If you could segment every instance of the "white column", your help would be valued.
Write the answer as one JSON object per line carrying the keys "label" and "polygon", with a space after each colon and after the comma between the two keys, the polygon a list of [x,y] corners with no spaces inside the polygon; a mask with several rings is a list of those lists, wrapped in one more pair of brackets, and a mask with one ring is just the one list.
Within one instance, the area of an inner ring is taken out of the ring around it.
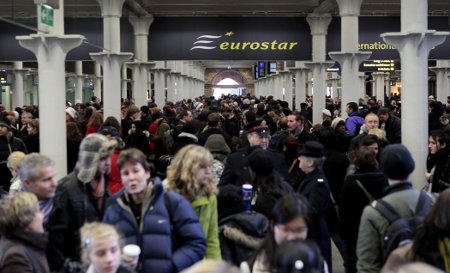
{"label": "white column", "polygon": [[446,60],[437,60],[436,66],[434,67],[430,67],[431,70],[435,72],[436,76],[436,100],[443,102],[445,105],[447,102],[447,96],[450,96],[448,77],[450,70],[450,61]]}
{"label": "white column", "polygon": [[132,53],[119,53],[115,54],[99,53],[90,53],[91,58],[95,61],[101,64],[103,68],[104,82],[104,88],[103,109],[104,117],[112,116],[121,121],[121,108],[120,110],[121,102],[120,104],[121,94],[120,90],[121,82],[120,76],[121,72],[121,65],[132,57]]}
{"label": "white column", "polygon": [[101,66],[99,63],[95,62],[95,71],[94,90],[94,95],[97,97],[102,99],[103,101],[102,94],[102,77],[103,79],[101,72]]}
{"label": "white column", "polygon": [[313,96],[314,92],[313,87],[313,73],[310,71],[309,73],[308,71],[307,78],[308,76],[307,81],[307,95],[309,96]]}
{"label": "white column", "polygon": [[428,130],[417,130],[414,125],[421,124],[422,128],[428,128],[428,102],[427,98],[428,94],[428,64],[427,66],[429,52],[433,47],[443,43],[449,33],[447,32],[439,32],[432,30],[428,30],[427,21],[427,1],[417,0],[401,0],[401,32],[397,33],[384,33],[381,36],[385,42],[394,46],[399,50],[402,66],[401,74],[402,84],[402,142],[410,151],[415,161],[415,170],[412,175],[411,180],[415,188],[421,188],[424,184],[424,174],[426,170],[426,160],[428,152]]}
{"label": "white column", "polygon": [[83,76],[82,61],[75,61],[75,71],[76,75],[75,90],[75,103],[79,103],[78,102],[82,103],[83,101],[83,95],[82,97],[83,91],[82,93],[83,87],[83,82],[85,77]]}
{"label": "white column", "polygon": [[339,97],[339,93],[338,90],[339,86],[338,85],[340,80],[337,74],[338,73],[333,72],[330,74],[332,74],[331,78],[330,78],[327,80],[329,83],[331,87],[332,91],[332,95],[331,95],[333,99]]}
{"label": "white column", "polygon": [[165,81],[166,81],[165,77],[168,70],[164,69],[153,69],[152,72],[154,76],[154,77],[155,103],[160,107],[162,107],[165,103],[166,100],[165,95]]}
{"label": "white column", "polygon": [[122,8],[125,0],[97,0],[101,8],[103,20],[103,36],[104,42],[103,46],[105,50],[113,53],[117,53],[121,51],[120,46],[120,20],[122,13]]}
{"label": "white column", "polygon": [[24,104],[24,75],[30,70],[26,69],[23,69],[23,62],[19,61],[15,61],[17,62],[13,62],[13,71],[14,79],[12,85],[12,90],[13,94],[12,99],[12,109],[14,109],[17,107],[22,107]]}
{"label": "white column", "polygon": [[[359,88],[360,92],[360,96],[361,98],[365,97],[366,93],[366,82],[367,76],[363,73],[360,72],[358,75],[359,79],[360,86]],[[372,95],[371,93],[370,95]]]}
{"label": "white column", "polygon": [[330,67],[334,62],[313,62],[304,64],[313,71],[313,79],[312,84],[314,93],[313,96],[313,112],[312,116],[313,120],[313,124],[321,124],[322,122],[321,114],[322,110],[326,108],[325,100],[326,94],[326,87],[327,89],[326,80],[326,68]]}
{"label": "white column", "polygon": [[40,138],[40,152],[54,160],[58,179],[61,178],[67,174],[66,128],[65,117],[65,92],[61,92],[65,89],[65,58],[67,53],[72,49],[79,46],[85,38],[80,35],[62,35],[58,36],[37,34],[32,34],[29,36],[18,36],[16,38],[21,46],[33,52],[36,56],[38,63],[39,85],[39,113],[41,122],[40,125],[40,132],[43,137]]}
{"label": "white column", "polygon": [[133,82],[132,80],[133,85],[132,89],[133,91],[133,97],[135,100],[135,104],[139,107],[143,105],[147,105],[148,100],[147,96],[148,84],[149,79],[148,78],[149,73],[147,72],[151,69],[156,65],[154,63],[146,62],[134,62],[126,64],[133,69]]}
{"label": "white column", "polygon": [[293,109],[293,77],[291,73],[286,71],[281,71],[280,74],[282,78],[282,84],[284,92],[285,101],[287,101],[290,109]]}
{"label": "white column", "polygon": [[[130,79],[127,78],[127,66],[125,63],[121,68],[121,98],[127,98],[128,84],[129,81],[130,83]],[[134,95],[135,91],[133,89],[131,92],[131,97],[134,98],[135,94]]]}
{"label": "white column", "polygon": [[306,97],[306,87],[307,73],[308,69],[305,67],[301,67],[296,65],[296,66],[297,67],[289,69],[294,73],[295,79],[295,97],[296,105],[295,109],[300,109],[299,107],[300,103],[304,102]]}
{"label": "white column", "polygon": [[384,104],[385,85],[385,77],[389,75],[386,73],[380,72],[376,72],[378,73],[372,73],[373,80],[374,86],[373,91],[374,89],[377,100],[381,100],[383,103]]}
{"label": "white column", "polygon": [[143,62],[148,62],[148,42],[149,28],[152,23],[154,19],[151,15],[143,17],[137,17],[133,16],[128,18],[130,22],[133,27],[134,33],[134,56],[135,60]]}
{"label": "white column", "polygon": [[340,63],[342,71],[341,76],[341,88],[342,92],[341,111],[344,118],[346,115],[345,108],[347,103],[352,102],[357,102],[361,93],[359,84],[355,84],[358,80],[359,64],[364,60],[370,57],[371,52],[366,52],[358,51],[359,36],[358,19],[362,0],[337,0],[341,19],[341,52],[330,52],[329,54],[332,59]]}

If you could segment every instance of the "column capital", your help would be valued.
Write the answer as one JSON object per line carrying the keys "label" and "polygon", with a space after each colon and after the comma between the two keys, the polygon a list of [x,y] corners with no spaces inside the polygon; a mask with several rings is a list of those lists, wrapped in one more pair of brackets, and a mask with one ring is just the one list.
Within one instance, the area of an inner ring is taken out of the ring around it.
{"label": "column capital", "polygon": [[294,73],[299,72],[306,72],[310,70],[309,68],[305,67],[292,67],[294,68],[290,68],[288,69]]}
{"label": "column capital", "polygon": [[356,61],[356,64],[359,65],[362,61],[367,59],[371,56],[372,52],[366,51],[359,51],[355,52],[329,52],[329,56],[334,60],[341,64],[341,65],[345,62],[350,62],[354,65]]}
{"label": "column capital", "polygon": [[311,35],[315,36],[316,35],[327,35],[328,31],[328,27],[332,19],[331,15],[328,13],[312,13],[307,15],[306,19],[310,27],[311,31]]}
{"label": "column capital", "polygon": [[114,53],[104,52],[100,52],[98,53],[91,53],[89,54],[91,58],[95,61],[99,63],[103,66],[108,63],[110,62],[114,62],[119,64],[120,65],[124,63],[126,61],[132,58],[133,54],[131,53]]}
{"label": "column capital", "polygon": [[362,2],[362,0],[336,0],[337,3],[339,7],[339,13],[341,17],[346,16],[359,16]]}
{"label": "column capital", "polygon": [[154,20],[154,18],[151,14],[146,16],[141,17],[131,16],[129,17],[129,21],[133,27],[134,33],[134,35],[145,36],[149,35],[149,29]]}
{"label": "column capital", "polygon": [[135,61],[131,62],[126,62],[125,65],[130,68],[140,67],[144,67],[148,69],[149,70],[153,69],[155,66],[155,62],[148,62]]}
{"label": "column capital", "polygon": [[450,32],[439,31],[433,30],[424,30],[426,31],[414,32],[394,32],[384,33],[380,35],[385,42],[392,45],[396,47],[400,53],[406,48],[413,47],[419,50],[426,50],[428,53],[433,47],[443,43]]}
{"label": "column capital", "polygon": [[312,70],[316,68],[323,69],[333,66],[335,62],[331,61],[326,61],[322,62],[305,62],[305,66],[310,69]]}
{"label": "column capital", "polygon": [[101,8],[102,17],[121,17],[122,13],[122,8],[125,1],[126,0],[97,0]]}
{"label": "column capital", "polygon": [[[37,34],[32,34],[28,36],[16,36],[16,40],[18,40],[20,45],[25,48],[31,51],[38,57],[38,53],[43,52],[47,54],[45,55],[50,55],[52,51],[58,48],[62,50],[62,53],[66,54],[68,52],[72,49],[79,46],[85,39],[85,37],[81,35],[59,35]],[[39,49],[43,47],[43,51]]]}

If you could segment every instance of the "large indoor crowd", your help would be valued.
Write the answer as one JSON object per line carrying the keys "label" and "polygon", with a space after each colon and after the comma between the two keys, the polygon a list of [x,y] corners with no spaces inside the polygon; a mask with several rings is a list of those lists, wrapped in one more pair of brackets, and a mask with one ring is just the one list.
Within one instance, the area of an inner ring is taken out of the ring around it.
{"label": "large indoor crowd", "polygon": [[[327,98],[319,124],[312,124],[312,98],[308,97],[295,108],[287,102],[266,97],[228,95],[218,99],[206,96],[158,105],[151,102],[144,106],[135,105],[132,99],[122,100],[122,120],[102,115],[102,101],[95,96],[87,103],[66,104],[67,175],[57,181],[54,161],[40,151],[39,118],[38,106],[30,105],[7,112],[0,103],[0,272],[71,272],[108,273],[123,272],[156,273],[188,272],[255,273],[332,272],[332,242],[336,246],[343,260],[346,273],[411,272],[450,272],[450,108],[429,96],[429,128],[417,128],[429,132],[429,151],[422,189],[414,189],[410,177],[416,166],[410,152],[401,142],[401,97],[395,96],[383,102],[367,97],[341,106],[339,99]],[[136,258],[126,254],[124,245],[137,245],[140,250]],[[342,118],[341,110],[348,114]]]}

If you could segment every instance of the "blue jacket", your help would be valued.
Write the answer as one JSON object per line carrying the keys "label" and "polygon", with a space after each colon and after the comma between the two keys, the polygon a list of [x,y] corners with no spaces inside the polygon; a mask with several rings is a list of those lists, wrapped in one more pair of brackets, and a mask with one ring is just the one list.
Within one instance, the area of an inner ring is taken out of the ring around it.
{"label": "blue jacket", "polygon": [[[138,244],[141,248],[141,253],[138,265],[138,272],[167,273],[178,272],[192,265],[204,257],[206,250],[206,241],[202,228],[194,211],[191,205],[185,198],[178,194],[173,192],[164,192],[161,183],[149,183],[146,197],[142,207],[142,218],[139,227],[129,205],[129,197],[124,190],[115,195],[113,202],[108,208],[102,221],[115,225],[123,236],[126,244]],[[166,210],[166,202],[170,208]]]}

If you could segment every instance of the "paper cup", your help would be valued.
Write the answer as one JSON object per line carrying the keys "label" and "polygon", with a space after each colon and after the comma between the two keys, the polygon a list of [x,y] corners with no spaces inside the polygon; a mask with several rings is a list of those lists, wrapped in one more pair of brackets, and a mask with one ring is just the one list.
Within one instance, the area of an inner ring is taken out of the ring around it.
{"label": "paper cup", "polygon": [[124,246],[123,250],[123,254],[128,257],[135,260],[138,260],[139,256],[141,252],[141,250],[139,246],[134,244],[131,244]]}

